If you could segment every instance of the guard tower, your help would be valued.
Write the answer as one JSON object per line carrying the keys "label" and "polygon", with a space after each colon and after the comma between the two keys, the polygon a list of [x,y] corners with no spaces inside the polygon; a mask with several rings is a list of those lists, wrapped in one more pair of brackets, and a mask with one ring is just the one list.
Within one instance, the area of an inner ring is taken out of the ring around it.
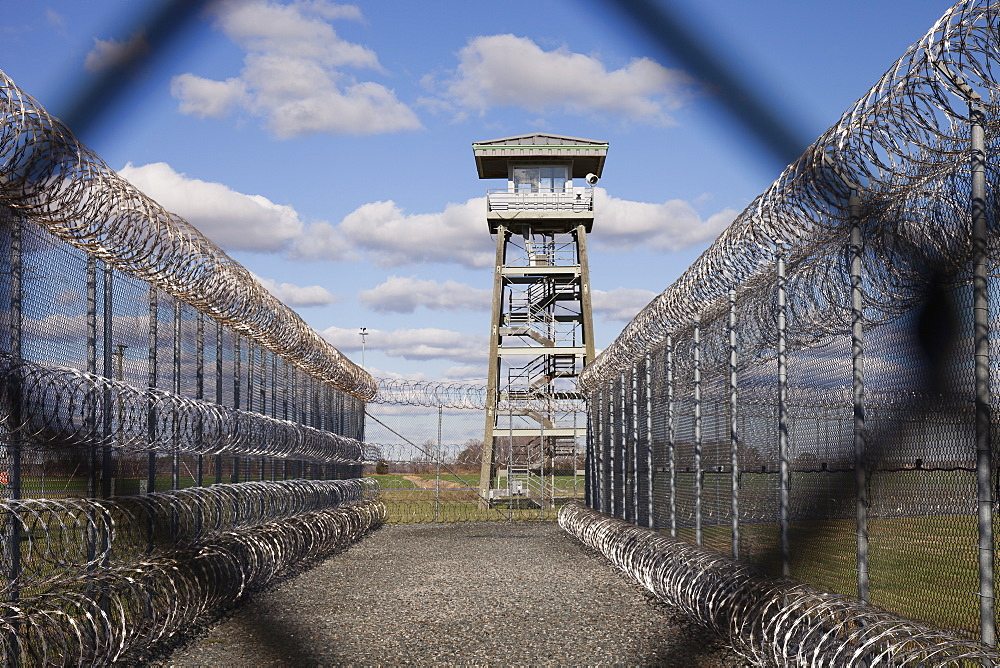
{"label": "guard tower", "polygon": [[[608,143],[557,135],[538,133],[474,143],[473,150],[480,179],[506,179],[505,187],[487,190],[487,223],[496,240],[486,415],[480,489],[483,502],[502,499],[514,503],[531,503],[543,509],[553,507],[557,494],[552,478],[554,459],[569,458],[575,469],[586,433],[582,396],[576,392],[576,378],[595,355],[586,238],[593,225],[593,186],[602,174]],[[498,478],[499,467],[504,468],[504,477]]]}

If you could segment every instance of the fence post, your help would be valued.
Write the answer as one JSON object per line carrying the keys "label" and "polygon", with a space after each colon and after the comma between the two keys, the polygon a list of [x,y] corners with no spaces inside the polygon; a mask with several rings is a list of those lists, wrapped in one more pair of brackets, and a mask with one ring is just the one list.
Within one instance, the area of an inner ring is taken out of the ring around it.
{"label": "fence post", "polygon": [[740,558],[740,524],[739,520],[740,508],[739,490],[740,486],[739,440],[737,416],[737,375],[736,300],[736,289],[730,289],[728,293],[729,308],[728,319],[729,367],[728,389],[729,401],[730,462],[731,470],[731,501],[732,553],[735,560]]}
{"label": "fence post", "polygon": [[978,516],[981,638],[984,644],[996,646],[994,599],[994,562],[992,500],[991,388],[990,383],[988,285],[988,243],[985,166],[984,112],[978,100],[970,101],[971,139],[972,253],[976,407],[975,414],[975,431],[977,458]]}
{"label": "fence post", "polygon": [[[617,475],[616,436],[619,429],[618,421],[614,417],[613,405],[614,401],[613,396],[609,396],[607,411],[609,423],[608,445],[609,465],[609,479],[610,485],[609,498],[610,514],[617,517],[617,498],[616,479]],[[614,385],[612,382],[609,394],[613,395],[614,389]]]}
{"label": "fence post", "polygon": [[862,269],[862,243],[860,225],[860,199],[853,189],[849,199],[849,215],[851,223],[850,252],[851,263],[850,268],[852,319],[852,378],[853,400],[857,541],[858,599],[868,602],[869,598],[868,536],[868,510],[869,506],[867,476],[865,393],[863,368],[864,358],[864,339],[861,273]]}
{"label": "fence post", "polygon": [[608,461],[606,445],[608,427],[605,409],[606,397],[606,386],[601,385],[597,393],[597,411],[599,419],[598,425],[599,429],[596,444],[598,454],[597,494],[598,509],[605,513],[609,512],[610,505],[606,491],[608,474]]}
{"label": "fence post", "polygon": [[787,393],[786,326],[786,281],[784,256],[779,255],[777,259],[777,307],[778,397],[778,440],[779,462],[779,511],[782,576],[790,576],[789,511],[789,488],[790,480],[788,454]]}
{"label": "fence post", "polygon": [[[174,301],[173,324],[173,378],[172,389],[175,397],[179,397],[181,393],[181,326],[182,302],[175,296]],[[173,451],[171,458],[171,489],[179,489],[180,456],[179,451],[180,427],[176,413],[172,417],[173,427],[172,442],[171,447]]]}
{"label": "fence post", "polygon": [[[114,318],[113,307],[113,268],[104,261],[103,271],[103,378],[108,379],[114,378],[113,341],[113,322]],[[113,495],[112,474],[112,448],[111,441],[113,432],[112,387],[108,384],[104,392],[103,403],[104,416],[102,434],[101,477],[101,494],[104,499]]]}
{"label": "fence post", "polygon": [[585,506],[591,508],[595,507],[592,489],[594,478],[592,471],[594,435],[596,427],[595,416],[592,406],[592,402],[589,397],[586,399],[587,413],[587,424],[585,452],[584,501]]}
{"label": "fence post", "polygon": [[[96,259],[87,254],[86,267],[87,295],[87,372],[97,376],[97,307],[96,284]],[[97,442],[96,438],[97,430],[96,418],[97,420],[96,397],[91,407],[88,417],[88,428],[90,432],[90,446],[87,454],[88,462],[87,497],[92,498],[97,497]]]}
{"label": "fence post", "polygon": [[149,290],[149,329],[148,372],[147,387],[149,391],[147,403],[147,442],[149,449],[147,456],[146,492],[150,494],[155,492],[157,459],[156,452],[156,406],[152,391],[156,388],[158,381],[157,353],[158,349],[158,294],[156,288],[150,283]]}
{"label": "fence post", "polygon": [[436,466],[435,489],[434,516],[434,522],[439,521],[440,515],[440,466],[441,460],[442,438],[443,407],[439,405],[438,410],[437,439],[437,449],[435,458]]}
{"label": "fence post", "polygon": [[[223,405],[224,374],[223,341],[223,328],[221,322],[216,320],[216,403],[221,406]],[[218,454],[215,457],[215,483],[219,485],[222,481],[222,455]]]}
{"label": "fence post", "polygon": [[[196,399],[204,401],[204,315],[199,312],[197,319],[196,344]],[[201,452],[203,441],[203,422],[199,412],[197,428],[197,447],[199,453],[196,460],[195,483],[196,487],[202,487],[204,480],[204,458]]]}
{"label": "fence post", "polygon": [[702,422],[701,399],[701,359],[700,336],[700,315],[696,315],[694,319],[693,332],[693,363],[694,439],[695,491],[695,537],[697,546],[702,544],[702,474]]}
{"label": "fence post", "polygon": [[651,371],[652,361],[652,354],[648,350],[645,355],[645,374],[644,379],[646,390],[646,462],[647,484],[647,528],[655,528],[654,513],[654,465],[653,450],[654,446],[652,413],[653,409],[652,396],[652,375]]}
{"label": "fence post", "polygon": [[[10,353],[16,365],[22,360],[23,310],[23,221],[15,217],[11,224],[10,255]],[[22,499],[21,476],[22,426],[23,380],[20,373],[13,373],[8,384],[8,407],[10,417],[9,442],[9,474],[6,498],[13,500]],[[21,588],[17,584],[21,574],[21,524],[18,511],[11,510],[6,518],[7,528],[5,538],[8,542],[9,568],[8,575],[10,586],[8,601],[18,601]],[[15,631],[6,637],[16,645],[20,641]]]}
{"label": "fence post", "polygon": [[618,410],[616,411],[618,420],[618,438],[614,445],[617,451],[615,461],[618,465],[618,491],[615,495],[620,501],[616,503],[619,519],[628,520],[628,459],[628,434],[626,430],[628,426],[624,419],[628,404],[628,399],[625,393],[625,372],[621,371],[618,375]]}
{"label": "fence post", "polygon": [[638,478],[639,464],[639,436],[638,401],[638,362],[633,360],[631,368],[631,430],[632,452],[632,521],[638,525],[639,521],[639,482]]}
{"label": "fence post", "polygon": [[[233,372],[233,406],[238,412],[241,408],[241,347],[240,342],[242,338],[238,335],[234,335],[233,340],[233,359],[234,363]],[[232,456],[232,463],[231,482],[236,483],[240,482],[240,456]]]}
{"label": "fence post", "polygon": [[665,342],[666,358],[667,405],[667,432],[669,479],[669,500],[670,534],[673,538],[677,536],[676,489],[676,453],[674,407],[673,351],[672,346],[672,335],[667,333]]}

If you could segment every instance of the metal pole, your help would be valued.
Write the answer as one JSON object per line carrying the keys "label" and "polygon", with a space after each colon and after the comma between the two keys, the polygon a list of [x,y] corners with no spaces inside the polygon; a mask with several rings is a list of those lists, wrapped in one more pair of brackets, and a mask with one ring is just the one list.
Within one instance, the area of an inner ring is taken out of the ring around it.
{"label": "metal pole", "polygon": [[676,451],[674,411],[674,390],[673,365],[672,334],[667,334],[665,343],[666,359],[667,407],[667,434],[669,477],[669,500],[670,534],[673,538],[677,536],[676,479]]}
{"label": "metal pole", "polygon": [[[223,355],[223,330],[221,322],[216,321],[216,404],[223,405],[224,372]],[[215,455],[215,483],[219,485],[222,481],[222,455]]]}
{"label": "metal pole", "polygon": [[639,524],[639,486],[638,482],[639,442],[638,397],[638,367],[637,362],[633,361],[631,369],[631,409],[632,471],[632,521]]}
{"label": "metal pole", "polygon": [[[22,247],[23,221],[16,217],[11,223],[10,254],[10,277],[11,281],[10,306],[10,352],[15,363],[22,359],[23,313],[23,266]],[[9,383],[8,407],[10,420],[9,443],[9,463],[10,467],[6,499],[19,500],[22,495],[21,482],[22,420],[22,385],[23,379],[19,373],[14,373]],[[22,537],[20,517],[18,511],[11,511],[6,521],[8,526],[6,533],[9,560],[8,583],[10,587],[7,601],[18,601],[20,593],[19,579],[22,571],[21,546]],[[15,646],[19,642],[17,630],[7,636]]]}
{"label": "metal pole", "polygon": [[789,511],[789,488],[790,480],[788,454],[787,391],[786,328],[786,282],[784,257],[779,256],[777,260],[777,273],[778,385],[778,439],[779,461],[779,511],[782,572],[783,576],[790,576]]}
{"label": "metal pole", "polygon": [[975,423],[977,462],[980,604],[981,638],[985,645],[996,646],[994,600],[994,544],[992,506],[991,388],[990,381],[988,288],[988,242],[985,167],[984,111],[977,102],[970,104],[971,134],[972,255],[975,364]]}
{"label": "metal pole", "polygon": [[736,289],[730,289],[728,294],[729,302],[728,334],[729,342],[729,377],[728,382],[729,404],[730,458],[731,476],[731,503],[732,553],[735,560],[740,558],[740,504],[739,493],[740,479],[739,446],[737,415],[737,377],[736,298]]}
{"label": "metal pole", "polygon": [[602,385],[595,394],[595,404],[594,408],[595,418],[595,444],[596,460],[594,464],[596,471],[595,480],[592,492],[593,499],[596,509],[602,512],[607,512],[607,496],[604,491],[607,472],[604,444],[606,425],[606,421],[604,413],[604,388]]}
{"label": "metal pole", "polygon": [[[182,302],[174,297],[173,348],[173,391],[176,396],[181,394],[181,328]],[[180,485],[179,480],[180,462],[179,445],[180,427],[178,414],[172,415],[173,429],[171,448],[173,452],[171,459],[171,489],[179,489]]]}
{"label": "metal pole", "polygon": [[[86,264],[87,284],[87,371],[92,374],[97,375],[97,308],[96,285],[96,259],[88,255]],[[92,436],[89,450],[87,454],[88,460],[88,483],[87,497],[97,497],[97,486],[96,482],[97,470],[97,442],[93,437],[97,432],[97,416],[96,403],[93,403],[88,416],[88,427]]]}
{"label": "metal pole", "polygon": [[[113,346],[112,342],[114,317],[113,308],[113,269],[108,263],[103,264],[103,376],[107,379],[113,378],[114,373]],[[111,440],[113,431],[112,388],[106,387],[104,394],[103,407],[104,411],[104,420],[102,434],[103,444],[101,462],[101,490],[103,499],[114,495],[112,476],[112,451]]]}
{"label": "metal pole", "polygon": [[[203,400],[204,396],[204,315],[199,313],[197,317],[196,346],[196,399]],[[204,457],[200,453],[203,442],[203,423],[199,416],[197,434],[199,455],[197,455],[195,476],[196,476],[195,484],[198,488],[203,486],[204,478]]]}
{"label": "metal pole", "polygon": [[[147,387],[151,390],[157,388],[158,378],[158,361],[157,357],[158,347],[158,295],[156,287],[150,284],[149,289],[149,324],[148,377]],[[150,396],[147,407],[147,443],[149,450],[147,454],[147,468],[146,491],[151,494],[156,491],[156,469],[157,465],[156,444],[156,411],[155,400]],[[152,526],[150,526],[150,540],[152,540]]]}
{"label": "metal pole", "polygon": [[852,370],[856,503],[858,592],[858,598],[863,601],[869,601],[868,528],[868,512],[869,504],[867,478],[867,464],[865,418],[865,392],[863,368],[864,358],[864,346],[863,309],[861,276],[862,268],[862,242],[860,226],[860,198],[853,190],[849,199],[849,214],[851,222],[850,252],[851,260],[850,271],[852,314]]}
{"label": "metal pole", "polygon": [[655,528],[654,513],[654,466],[653,449],[654,445],[653,428],[652,375],[651,371],[652,355],[647,351],[645,357],[645,375],[644,379],[646,390],[646,458],[647,490],[647,528]]}
{"label": "metal pole", "polygon": [[695,502],[695,537],[697,545],[702,545],[702,444],[701,377],[700,321],[700,316],[695,316],[693,327],[693,370],[694,430]]}
{"label": "metal pole", "polygon": [[[588,398],[586,403],[587,409],[587,424],[585,453],[584,500],[585,507],[591,508],[595,508],[594,498],[592,487],[594,476],[592,470],[594,455],[593,450],[594,438],[596,427],[595,415],[592,409],[592,401]],[[574,456],[574,470],[576,466]]]}
{"label": "metal pole", "polygon": [[617,444],[620,432],[620,422],[615,415],[613,408],[614,397],[609,398],[608,416],[610,421],[609,446],[610,482],[611,483],[609,496],[610,510],[610,514],[618,517],[618,501],[617,478],[618,461],[617,452]]}
{"label": "metal pole", "polygon": [[[240,343],[241,337],[238,335],[233,335],[233,359],[234,363],[233,374],[233,405],[236,410],[241,409],[241,348]],[[240,458],[237,456],[233,456],[232,461],[231,483],[237,483],[240,481]]]}
{"label": "metal pole", "polygon": [[441,460],[442,438],[443,407],[438,405],[437,445],[437,449],[435,458],[436,464],[435,491],[434,514],[434,521],[437,522],[440,518],[440,466]]}

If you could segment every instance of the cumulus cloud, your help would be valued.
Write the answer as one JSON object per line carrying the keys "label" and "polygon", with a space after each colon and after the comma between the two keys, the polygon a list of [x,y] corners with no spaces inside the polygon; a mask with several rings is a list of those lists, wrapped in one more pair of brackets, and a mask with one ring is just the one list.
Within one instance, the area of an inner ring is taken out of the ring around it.
{"label": "cumulus cloud", "polygon": [[365,306],[377,312],[413,313],[420,305],[430,310],[447,311],[482,311],[489,310],[491,303],[491,290],[479,289],[451,280],[440,283],[434,280],[422,280],[413,276],[409,277],[390,276],[386,281],[373,289],[360,291],[359,301]]}
{"label": "cumulus cloud", "polygon": [[634,59],[620,69],[609,70],[598,57],[572,52],[565,48],[545,51],[530,39],[509,34],[473,37],[459,53],[459,64],[455,76],[444,83],[443,97],[461,110],[483,113],[494,106],[516,106],[538,113],[553,110],[575,114],[603,113],[659,125],[673,123],[668,112],[681,106],[692,96],[692,80],[681,71],[668,69],[647,58]]}
{"label": "cumulus cloud", "polygon": [[140,30],[127,40],[119,41],[114,39],[104,40],[94,39],[94,48],[85,56],[84,67],[90,72],[95,72],[123,65],[134,59],[144,55],[149,52],[149,46],[144,29]]}
{"label": "cumulus cloud", "polygon": [[367,135],[420,128],[421,124],[411,109],[397,99],[393,91],[380,83],[356,79],[349,71],[362,70],[384,73],[376,54],[366,47],[341,39],[330,21],[362,18],[356,6],[334,4],[324,0],[283,4],[267,0],[225,0],[215,5],[216,27],[246,52],[239,76],[217,81],[188,72],[173,79],[171,89],[182,113],[203,116],[222,117],[237,107],[264,119],[267,127],[280,139],[318,133]]}
{"label": "cumulus cloud", "polygon": [[592,306],[594,313],[603,315],[604,320],[628,322],[658,294],[644,289],[616,288],[610,291],[598,290],[592,290]]}
{"label": "cumulus cloud", "polygon": [[694,245],[712,240],[733,221],[740,212],[727,208],[703,220],[690,203],[682,200],[670,200],[660,204],[630,201],[609,196],[603,188],[597,188],[597,218],[591,238],[595,244],[605,250],[630,250],[640,246],[659,251],[677,251]]}
{"label": "cumulus cloud", "polygon": [[267,252],[280,251],[303,233],[304,225],[294,208],[274,203],[262,196],[239,193],[222,184],[195,179],[174,171],[168,164],[160,162],[137,167],[129,163],[118,173],[169,211],[180,215],[223,249]]}
{"label": "cumulus cloud", "polygon": [[[459,204],[448,204],[442,212],[412,214],[406,212],[391,200],[365,204],[349,214],[339,224],[321,223],[312,225],[291,245],[292,258],[320,260],[356,259],[356,252],[364,252],[381,267],[393,267],[425,263],[452,263],[475,269],[491,268],[495,260],[495,245],[486,232],[485,213],[485,198],[474,198]],[[676,251],[714,239],[737,215],[737,210],[725,209],[703,220],[691,204],[682,200],[671,200],[660,204],[630,201],[612,197],[602,188],[598,188],[594,231],[591,236],[595,245],[606,251],[628,251],[640,246],[653,251]],[[372,307],[382,298],[389,300],[390,289],[402,285],[398,277],[394,283],[376,288],[377,292],[371,295]],[[434,309],[424,293],[430,286],[413,284],[422,294],[410,297],[414,308],[421,304]],[[404,304],[404,298],[396,294],[391,303],[387,300],[384,310],[393,310]]]}
{"label": "cumulus cloud", "polygon": [[[439,359],[448,360],[464,365],[485,364],[488,356],[488,336],[470,335],[444,329],[430,328],[388,331],[369,329],[365,345],[366,350],[378,350],[390,357],[399,357],[404,359],[425,361]],[[340,350],[346,352],[356,352],[361,350],[361,338],[358,330],[331,327],[320,332],[323,337]]]}
{"label": "cumulus cloud", "polygon": [[358,254],[353,250],[350,242],[336,227],[325,221],[321,221],[309,225],[303,233],[293,241],[288,251],[290,259],[313,260],[359,260]]}
{"label": "cumulus cloud", "polygon": [[225,117],[239,103],[245,101],[247,94],[246,85],[242,80],[235,78],[219,81],[203,78],[190,73],[186,73],[173,78],[171,82],[171,94],[180,101],[179,110],[184,114],[206,117]]}
{"label": "cumulus cloud", "polygon": [[485,198],[473,198],[462,204],[448,204],[442,212],[422,214],[408,214],[392,201],[381,201],[363,205],[348,215],[336,226],[313,225],[293,246],[292,255],[307,259],[335,259],[346,247],[367,251],[379,266],[388,267],[432,262],[455,263],[472,268],[487,268],[492,266],[495,258],[495,249],[488,233],[485,218]]}
{"label": "cumulus cloud", "polygon": [[325,288],[319,285],[307,286],[300,286],[289,283],[279,283],[274,280],[254,275],[258,282],[274,296],[287,305],[294,307],[302,307],[328,305],[343,299],[334,295]]}

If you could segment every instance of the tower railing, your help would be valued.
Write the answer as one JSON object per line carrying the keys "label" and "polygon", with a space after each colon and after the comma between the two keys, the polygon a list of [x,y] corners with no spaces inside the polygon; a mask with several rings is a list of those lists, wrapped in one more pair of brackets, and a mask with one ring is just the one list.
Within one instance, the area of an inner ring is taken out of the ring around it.
{"label": "tower railing", "polygon": [[504,188],[502,189],[488,189],[487,194],[488,211],[531,210],[531,211],[556,210],[579,212],[593,211],[594,192],[592,188],[578,188],[554,189],[549,192],[526,191]]}

